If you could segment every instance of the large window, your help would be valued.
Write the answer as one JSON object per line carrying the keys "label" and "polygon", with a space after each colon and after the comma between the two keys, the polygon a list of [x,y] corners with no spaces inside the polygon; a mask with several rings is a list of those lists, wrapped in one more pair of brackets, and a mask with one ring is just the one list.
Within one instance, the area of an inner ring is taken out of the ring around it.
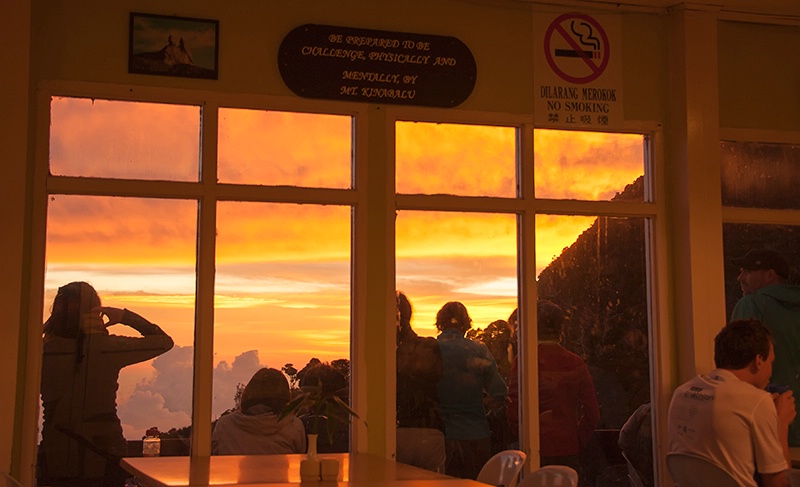
{"label": "large window", "polygon": [[[463,398],[458,381],[444,376],[454,370],[453,351],[440,340],[451,324],[469,324],[457,335],[480,352],[466,362],[480,365],[486,375],[476,408],[489,453],[515,447],[529,451],[532,461],[548,463],[548,453],[534,446],[560,443],[547,438],[540,417],[560,417],[551,401],[534,404],[529,386],[538,382],[542,399],[552,378],[541,370],[542,344],[555,344],[584,367],[593,400],[592,423],[581,443],[581,471],[591,480],[623,462],[614,438],[635,409],[650,400],[652,329],[648,294],[652,220],[657,214],[651,191],[649,136],[638,133],[600,133],[533,129],[525,117],[449,112],[447,123],[430,117],[420,120],[405,109],[388,110],[389,127],[376,127],[370,111],[361,107],[248,97],[218,98],[165,102],[163,90],[113,91],[105,97],[57,96],[48,97],[50,142],[40,168],[45,265],[42,322],[48,319],[58,289],[71,282],[89,282],[108,311],[100,313],[89,300],[91,324],[114,319],[110,334],[156,342],[149,352],[111,369],[111,408],[101,413],[105,419],[118,418],[126,455],[142,454],[141,437],[155,426],[162,433],[162,455],[218,454],[213,432],[222,417],[244,409],[248,383],[263,368],[278,369],[294,395],[317,362],[330,365],[344,380],[337,394],[374,422],[397,416],[396,444],[373,446],[394,436],[378,428],[351,427],[330,440],[339,451],[397,449],[399,459],[404,426],[430,426],[449,439],[448,427],[473,431],[472,425],[443,415],[429,423],[417,421],[432,410],[400,411],[400,404],[425,391],[441,409],[441,394],[446,394],[450,413]],[[400,301],[391,291],[401,291],[413,308],[410,325],[431,357],[397,349],[397,371],[387,367],[402,316]],[[539,301],[555,304],[562,314],[561,333],[542,335]],[[73,341],[68,353],[81,356],[80,334],[60,338]],[[443,462],[427,468],[450,471]],[[84,418],[70,418],[80,430]],[[439,369],[418,370],[433,362]]]}
{"label": "large window", "polygon": [[[243,390],[260,368],[279,369],[295,393],[305,368],[317,362],[332,363],[349,382],[351,323],[353,140],[351,116],[172,104],[59,96],[51,99],[43,322],[73,307],[81,312],[45,328],[42,390],[44,450],[52,475],[68,475],[64,461],[71,447],[97,449],[119,456],[142,455],[142,438],[156,427],[160,431],[162,455],[189,455],[198,431],[208,433],[219,418],[240,406]],[[198,376],[210,381],[210,425],[193,424],[201,396],[193,386]],[[218,120],[217,140],[201,139],[207,120]],[[214,292],[197,299],[212,282]],[[102,419],[103,432],[91,429]]]}
{"label": "large window", "polygon": [[[399,211],[396,220],[396,288],[405,296],[398,299],[397,402],[397,459],[458,476],[470,475],[462,465],[450,464],[467,450],[479,456],[521,446],[522,432],[538,419],[540,463],[562,463],[574,452],[575,466],[591,482],[624,462],[616,442],[621,428],[637,408],[650,402],[650,315],[648,289],[650,181],[645,177],[648,169],[649,139],[643,135],[537,130],[527,139],[519,127],[398,121],[396,125],[396,187]],[[475,372],[470,380],[452,372],[460,357],[450,351],[447,322],[438,321],[453,300],[463,304],[472,320],[469,329],[449,332],[484,345],[493,363],[488,371],[467,360],[464,367]],[[554,303],[563,315],[563,333],[554,335],[520,318],[546,314],[539,305],[522,313],[518,309],[538,302],[528,298],[535,292],[540,303]],[[524,343],[540,345],[538,351],[528,349],[527,354],[538,357],[539,406],[523,403],[520,389],[535,361],[521,368],[519,354]],[[551,355],[551,343],[582,366],[584,392],[579,394],[551,368],[567,363]],[[444,430],[447,464],[439,467],[435,448],[424,459],[408,454],[408,445],[431,449],[430,435],[413,428]],[[428,357],[428,345],[413,336],[438,338],[440,370],[415,366],[411,356]],[[575,430],[583,413],[591,424],[571,449],[568,430]],[[508,399],[491,401],[496,391],[486,375],[498,372]],[[533,141],[533,161],[519,160],[527,140]],[[407,297],[412,306],[409,334],[402,304]],[[535,239],[535,262],[526,254],[526,239]],[[613,202],[608,215],[596,217],[600,202]],[[454,392],[465,388],[483,390],[483,398]],[[465,386],[482,375],[480,387]],[[565,414],[565,405],[572,399],[573,413]],[[472,418],[468,412],[476,400],[478,410]],[[484,432],[471,437],[466,428]],[[433,381],[435,387],[425,387],[425,380]]]}

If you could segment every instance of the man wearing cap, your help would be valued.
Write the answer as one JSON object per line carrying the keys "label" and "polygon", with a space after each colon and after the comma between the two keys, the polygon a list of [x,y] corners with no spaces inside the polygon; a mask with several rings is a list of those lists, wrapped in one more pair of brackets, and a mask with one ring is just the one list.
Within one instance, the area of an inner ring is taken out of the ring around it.
{"label": "man wearing cap", "polygon": [[[736,303],[730,320],[753,318],[760,320],[770,331],[774,338],[776,358],[770,383],[788,386],[794,393],[795,397],[800,397],[800,286],[788,284],[789,266],[785,259],[777,252],[767,249],[752,249],[744,256],[733,261],[741,267],[738,279],[744,296]],[[796,419],[790,427],[789,442],[790,446],[800,446],[800,420]]]}

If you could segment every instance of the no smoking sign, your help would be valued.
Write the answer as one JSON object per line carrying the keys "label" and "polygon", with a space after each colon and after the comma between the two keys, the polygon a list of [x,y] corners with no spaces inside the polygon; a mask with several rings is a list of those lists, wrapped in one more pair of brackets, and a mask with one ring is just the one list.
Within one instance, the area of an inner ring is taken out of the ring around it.
{"label": "no smoking sign", "polygon": [[600,23],[588,15],[576,13],[566,13],[556,18],[548,27],[544,36],[544,45],[545,57],[549,66],[558,77],[571,83],[580,84],[588,83],[596,80],[602,75],[608,65],[610,57],[610,48],[608,36]]}

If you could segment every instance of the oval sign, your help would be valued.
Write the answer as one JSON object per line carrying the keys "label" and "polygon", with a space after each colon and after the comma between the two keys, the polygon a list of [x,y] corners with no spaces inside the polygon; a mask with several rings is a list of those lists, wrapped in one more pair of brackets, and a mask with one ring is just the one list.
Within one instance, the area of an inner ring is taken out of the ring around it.
{"label": "oval sign", "polygon": [[475,60],[465,44],[453,37],[306,24],[293,29],[282,41],[278,55],[279,70],[286,85],[296,94],[303,97],[355,101],[383,104],[396,104],[441,107],[455,107],[467,99],[473,90],[477,75]]}

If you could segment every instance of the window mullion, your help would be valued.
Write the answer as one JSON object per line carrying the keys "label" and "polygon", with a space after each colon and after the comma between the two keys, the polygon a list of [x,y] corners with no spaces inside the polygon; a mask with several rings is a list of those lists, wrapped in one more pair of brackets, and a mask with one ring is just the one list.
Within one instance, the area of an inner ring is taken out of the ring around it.
{"label": "window mullion", "polygon": [[191,456],[196,457],[208,457],[211,452],[211,430],[213,387],[214,288],[216,235],[217,188],[217,136],[218,106],[207,104],[202,109],[200,165],[201,183],[204,188],[203,195],[198,202],[198,228],[196,302],[195,314],[194,373],[192,424],[192,435]]}

